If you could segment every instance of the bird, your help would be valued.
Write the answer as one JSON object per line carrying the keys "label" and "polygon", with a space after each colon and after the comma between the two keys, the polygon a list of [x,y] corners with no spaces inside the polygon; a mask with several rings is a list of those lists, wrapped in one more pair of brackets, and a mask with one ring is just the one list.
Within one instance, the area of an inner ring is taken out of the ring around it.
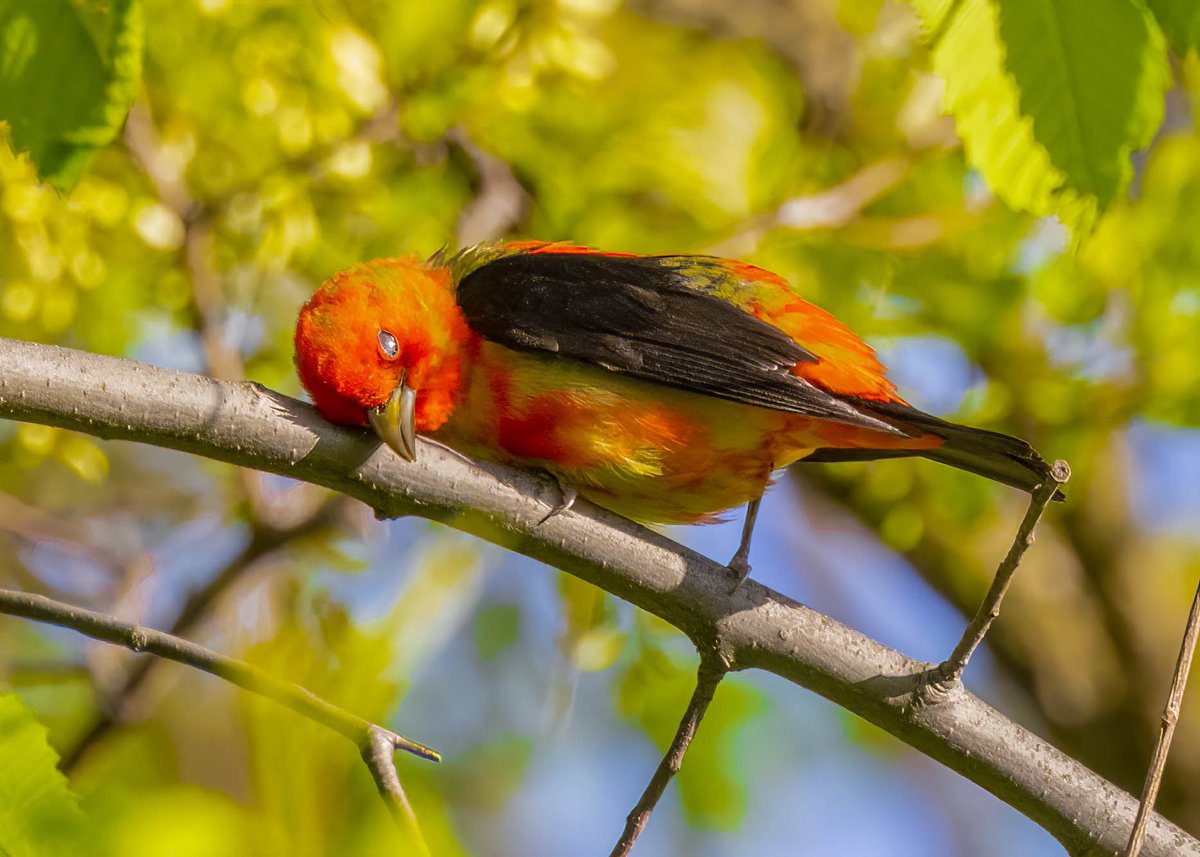
{"label": "bird", "polygon": [[741,541],[728,565],[736,588],[750,572],[750,542],[762,497],[777,472],[795,462],[835,462],[921,456],[1031,493],[1051,476],[1049,466],[1028,443],[1012,436],[950,422],[912,407],[899,393],[873,349],[835,316],[803,298],[782,276],[743,261],[704,255],[642,255],[603,251],[563,242],[524,241],[482,244],[423,260],[415,255],[376,259],[334,273],[299,311],[294,340],[297,375],[323,417],[336,424],[370,427],[401,459],[416,460],[420,435],[465,456],[538,470],[556,479],[564,498],[550,514],[568,510],[577,496],[644,524],[705,523],[736,507],[747,506]]}

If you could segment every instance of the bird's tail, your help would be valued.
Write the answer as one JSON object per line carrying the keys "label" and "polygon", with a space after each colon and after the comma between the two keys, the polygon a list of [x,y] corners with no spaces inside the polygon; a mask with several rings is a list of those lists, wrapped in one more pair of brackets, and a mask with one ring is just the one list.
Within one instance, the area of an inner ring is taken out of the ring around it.
{"label": "bird's tail", "polygon": [[[873,460],[883,458],[920,456],[971,472],[1030,493],[1051,476],[1051,468],[1029,444],[1017,438],[996,432],[955,424],[900,403],[855,400],[854,407],[912,435],[933,435],[943,439],[944,443],[936,448],[908,450],[896,449],[820,449],[802,460],[817,462]],[[1056,492],[1055,500],[1065,499],[1061,492]]]}

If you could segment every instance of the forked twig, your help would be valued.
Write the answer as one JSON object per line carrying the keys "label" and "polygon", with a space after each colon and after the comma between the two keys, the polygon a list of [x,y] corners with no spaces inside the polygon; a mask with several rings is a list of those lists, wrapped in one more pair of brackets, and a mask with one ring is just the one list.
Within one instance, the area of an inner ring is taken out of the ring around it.
{"label": "forked twig", "polygon": [[253,693],[263,696],[350,739],[359,749],[385,801],[402,828],[423,845],[415,820],[396,773],[392,751],[399,749],[432,761],[441,761],[436,751],[383,728],[320,698],[300,685],[277,678],[250,663],[232,658],[173,635],[120,620],[112,616],[56,601],[39,595],[0,589],[0,613],[69,628],[92,638],[178,662],[212,674]]}
{"label": "forked twig", "polygon": [[408,834],[418,857],[431,857],[431,853],[422,833],[415,813],[400,783],[393,757],[395,749],[401,745],[397,742],[408,740],[372,723],[367,729],[366,742],[360,746],[361,757],[373,776],[379,793],[398,827]]}
{"label": "forked twig", "polygon": [[628,815],[622,835],[611,852],[610,857],[626,857],[646,825],[650,816],[671,779],[680,770],[684,756],[712,699],[716,689],[726,673],[725,669],[702,657],[697,676],[696,687],[675,735],[640,799]]}
{"label": "forked twig", "polygon": [[1145,837],[1147,824],[1160,787],[1171,743],[1179,715],[1191,665],[1200,633],[1200,584],[1199,582],[1191,607],[1168,697],[1161,720],[1157,742],[1146,778],[1139,806],[1129,840],[1124,853],[1125,857],[1135,857],[1139,854]]}

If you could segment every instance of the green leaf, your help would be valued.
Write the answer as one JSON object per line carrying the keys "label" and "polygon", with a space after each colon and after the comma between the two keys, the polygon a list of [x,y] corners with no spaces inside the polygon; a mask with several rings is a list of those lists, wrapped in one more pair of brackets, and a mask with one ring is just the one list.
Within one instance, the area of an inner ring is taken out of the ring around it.
{"label": "green leaf", "polygon": [[465,752],[449,768],[449,789],[475,810],[490,813],[501,812],[524,782],[534,755],[535,741],[528,736],[502,732]]}
{"label": "green leaf", "polygon": [[485,606],[478,611],[473,628],[477,654],[484,662],[494,660],[515,644],[520,636],[521,615],[519,608],[511,604],[493,604]]}
{"label": "green leaf", "polygon": [[29,154],[43,179],[62,190],[69,190],[78,181],[93,153],[110,142],[121,128],[141,78],[143,27],[141,0],[111,0],[106,16],[87,11],[68,0],[0,0],[0,118],[7,121],[13,147]]}
{"label": "green leaf", "polygon": [[1131,152],[1148,144],[1161,121],[1169,75],[1162,33],[1140,0],[965,0],[956,4],[939,0],[914,0],[927,31],[932,34],[934,68],[946,80],[945,107],[954,116],[971,164],[979,169],[995,193],[1011,207],[1040,215],[1055,214],[1078,235],[1088,233],[1096,217],[1124,192],[1132,175]]}
{"label": "green leaf", "polygon": [[58,754],[48,745],[46,729],[15,694],[2,694],[0,698],[0,853],[8,857],[45,857],[51,855],[77,853],[84,816],[73,793],[69,790],[66,778],[57,768]]}
{"label": "green leaf", "polygon": [[1036,137],[1047,148],[1053,162],[1068,175],[1071,184],[1106,208],[1126,186],[1132,173],[1130,152],[1148,144],[1163,118],[1165,92],[1170,82],[1162,33],[1144,8],[1129,0],[1004,0],[1000,5],[1000,32],[1007,49],[1007,64],[1019,87],[1022,112],[1032,118]]}
{"label": "green leaf", "polygon": [[1146,0],[1158,23],[1175,50],[1181,54],[1200,53],[1200,4],[1194,0]]}
{"label": "green leaf", "polygon": [[559,641],[560,648],[576,669],[587,671],[599,671],[611,667],[621,653],[627,635],[618,630],[616,610],[609,595],[591,584],[562,574],[559,584],[564,625]]}

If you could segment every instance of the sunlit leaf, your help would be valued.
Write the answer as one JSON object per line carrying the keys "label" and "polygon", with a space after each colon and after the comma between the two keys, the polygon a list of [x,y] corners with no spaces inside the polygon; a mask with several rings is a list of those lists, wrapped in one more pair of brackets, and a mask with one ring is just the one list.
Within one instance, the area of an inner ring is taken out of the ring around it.
{"label": "sunlit leaf", "polygon": [[109,820],[113,851],[117,854],[156,853],[169,854],[173,857],[204,857],[216,853],[237,857],[249,857],[254,854],[251,823],[252,816],[246,809],[222,794],[190,785],[178,785],[157,789],[125,804],[119,816]]}
{"label": "sunlit leaf", "polygon": [[1069,227],[1086,234],[1097,216],[1125,191],[1132,173],[1130,153],[1146,145],[1162,120],[1163,98],[1169,79],[1162,33],[1146,9],[1128,0],[968,0],[958,4],[916,0],[927,31],[935,36],[934,67],[946,82],[945,106],[954,117],[972,163],[981,171],[993,190],[1010,206],[1037,214],[1057,214]]}
{"label": "sunlit leaf", "polygon": [[590,630],[579,637],[572,648],[572,661],[577,668],[586,671],[598,671],[607,669],[615,663],[623,650],[628,637],[626,633],[615,629],[602,627]]}
{"label": "sunlit leaf", "polygon": [[0,118],[8,121],[13,147],[29,153],[43,179],[65,190],[75,185],[94,152],[111,141],[122,125],[140,79],[143,28],[141,0],[111,0],[107,14],[99,19],[68,0],[0,0]]}
{"label": "sunlit leaf", "polygon": [[558,582],[564,621],[564,625],[560,639],[560,647],[576,668],[588,671],[605,669],[612,665],[620,653],[625,637],[616,628],[616,613],[611,596],[593,585],[568,575],[561,575]]}
{"label": "sunlit leaf", "polygon": [[46,730],[16,694],[0,694],[0,852],[11,857],[45,857],[76,854],[86,821],[75,795],[69,790],[66,778],[58,769],[58,755],[48,744]]}
{"label": "sunlit leaf", "polygon": [[613,53],[611,73],[592,79],[548,76],[539,86],[535,110],[501,92],[482,90],[461,118],[479,143],[503,158],[528,180],[537,202],[529,227],[545,238],[571,238],[610,247],[665,251],[686,247],[735,224],[780,195],[796,162],[799,147],[789,130],[799,121],[804,100],[796,80],[783,73],[776,59],[756,45],[744,42],[710,42],[701,51],[686,32],[620,13],[610,23],[606,48]]}

